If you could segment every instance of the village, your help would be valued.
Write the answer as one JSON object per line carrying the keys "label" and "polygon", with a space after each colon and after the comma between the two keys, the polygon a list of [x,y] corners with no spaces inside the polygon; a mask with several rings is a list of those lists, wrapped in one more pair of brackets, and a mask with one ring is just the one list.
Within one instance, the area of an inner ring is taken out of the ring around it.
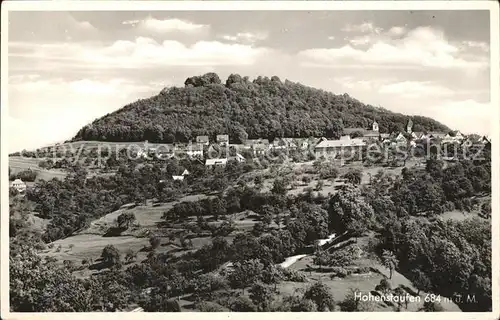
{"label": "village", "polygon": [[[170,159],[174,157],[187,157],[201,161],[208,167],[224,166],[230,161],[244,162],[250,157],[254,158],[272,154],[282,154],[288,152],[298,152],[308,155],[315,159],[323,158],[331,160],[341,157],[340,166],[346,162],[342,159],[354,159],[353,154],[360,155],[362,151],[372,146],[389,147],[415,147],[422,144],[471,146],[475,144],[488,144],[492,142],[488,136],[476,137],[466,135],[457,130],[450,132],[413,132],[413,120],[409,118],[404,132],[398,131],[390,133],[380,133],[378,124],[374,119],[371,128],[344,128],[343,135],[336,139],[329,139],[322,137],[296,138],[276,138],[271,142],[266,138],[248,139],[241,144],[231,144],[229,134],[216,135],[212,142],[208,135],[197,136],[194,142],[169,144],[155,144],[148,148],[148,141],[144,143],[145,147],[138,150],[134,155],[138,158]],[[23,195],[27,187],[23,180],[18,178],[11,182],[10,186]],[[183,172],[172,176],[173,180],[183,180],[185,176],[189,175],[189,171],[185,170]],[[451,162],[455,158],[442,155],[441,159]]]}
{"label": "village", "polygon": [[[361,151],[371,145],[392,146],[406,146],[415,147],[418,143],[451,144],[463,145],[467,144],[490,143],[490,139],[486,136],[475,138],[463,134],[457,130],[450,132],[413,132],[413,121],[409,118],[405,132],[380,133],[378,123],[374,120],[370,129],[360,128],[344,128],[342,136],[338,139],[329,139],[322,137],[296,138],[275,138],[272,142],[265,138],[253,139],[248,139],[241,144],[231,144],[229,134],[217,135],[213,142],[208,135],[197,136],[195,141],[188,144],[167,144],[152,148],[142,149],[137,152],[137,157],[144,157],[153,156],[169,158],[184,154],[193,158],[205,159],[205,165],[209,167],[221,165],[225,165],[228,161],[233,160],[244,163],[245,157],[241,154],[246,151],[255,157],[274,151],[299,151],[312,153],[316,157],[335,158],[343,152],[357,150]],[[223,152],[225,150],[233,150],[232,157],[229,152]],[[225,153],[226,157],[216,157],[222,153]]]}

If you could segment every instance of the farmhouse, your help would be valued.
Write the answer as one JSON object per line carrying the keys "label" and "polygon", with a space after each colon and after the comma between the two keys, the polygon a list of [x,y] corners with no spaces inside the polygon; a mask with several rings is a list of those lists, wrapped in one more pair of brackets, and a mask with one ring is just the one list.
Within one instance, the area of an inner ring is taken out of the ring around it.
{"label": "farmhouse", "polygon": [[16,179],[11,183],[11,187],[15,189],[20,193],[22,193],[26,191],[26,184],[20,179]]}
{"label": "farmhouse", "polygon": [[400,132],[401,133],[394,134],[393,137],[394,141],[399,144],[405,144],[409,141],[408,140],[404,135],[404,134]]}
{"label": "farmhouse", "polygon": [[224,146],[225,146],[229,144],[229,135],[217,135],[216,137],[216,141],[219,145]]}
{"label": "farmhouse", "polygon": [[204,145],[208,145],[209,143],[209,137],[205,135],[201,136],[197,136],[196,139],[196,143]]}
{"label": "farmhouse", "polygon": [[230,157],[230,160],[234,160],[241,163],[245,162],[246,160],[241,154],[237,153],[236,154],[236,155],[232,157]]}
{"label": "farmhouse", "polygon": [[173,180],[183,181],[184,179],[184,175],[174,175],[172,176]]}
{"label": "farmhouse", "polygon": [[287,140],[286,140],[283,138],[275,138],[271,144],[270,143],[270,148],[273,149],[278,150],[282,149],[286,149],[287,147]]}
{"label": "farmhouse", "polygon": [[186,147],[185,152],[188,156],[193,157],[203,157],[203,145],[200,144],[196,145],[191,144]]}
{"label": "farmhouse", "polygon": [[256,154],[261,154],[265,152],[265,151],[269,149],[270,144],[268,139],[250,139],[246,141],[245,142],[243,148],[246,149],[251,149]]}
{"label": "farmhouse", "polygon": [[366,144],[362,139],[356,139],[342,140],[324,140],[315,146],[315,154],[317,158],[322,157],[320,156],[327,157],[334,157],[344,152],[349,151],[361,151]]}

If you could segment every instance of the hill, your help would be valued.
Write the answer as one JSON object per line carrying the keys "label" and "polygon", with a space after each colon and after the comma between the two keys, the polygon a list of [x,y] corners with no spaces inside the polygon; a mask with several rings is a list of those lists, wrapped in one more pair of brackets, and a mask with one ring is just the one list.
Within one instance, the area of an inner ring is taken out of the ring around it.
{"label": "hill", "polygon": [[[292,82],[287,80],[283,82],[277,77],[259,77],[253,81],[235,74],[229,76],[224,85],[215,73],[209,73],[202,76],[196,76],[186,79],[184,88],[174,87],[163,89],[158,95],[132,103],[91,123],[80,130],[72,141],[90,140],[116,142],[146,140],[159,143],[186,142],[192,140],[198,135],[208,135],[214,138],[216,134],[229,134],[233,143],[239,143],[247,138],[304,137],[315,136],[338,137],[346,127],[369,127],[374,119],[379,123],[380,132],[403,131],[408,120],[408,116],[392,112],[382,108],[364,104],[346,94],[338,95]],[[427,117],[413,116],[414,131],[450,131],[445,125]]]}

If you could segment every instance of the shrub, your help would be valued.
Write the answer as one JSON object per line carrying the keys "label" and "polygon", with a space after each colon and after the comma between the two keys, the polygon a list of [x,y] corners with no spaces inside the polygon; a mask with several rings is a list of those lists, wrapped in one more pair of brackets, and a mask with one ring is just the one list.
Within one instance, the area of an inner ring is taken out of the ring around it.
{"label": "shrub", "polygon": [[352,273],[351,272],[351,271],[346,269],[342,267],[333,267],[332,269],[332,273],[330,277],[331,278],[339,277],[340,278],[344,278]]}
{"label": "shrub", "polygon": [[196,304],[195,307],[197,309],[201,312],[226,312],[230,311],[229,309],[221,305],[214,302],[207,301],[203,301]]}
{"label": "shrub", "polygon": [[305,184],[309,184],[311,181],[312,180],[310,176],[305,176],[302,178],[302,182]]}
{"label": "shrub", "polygon": [[248,297],[244,296],[239,296],[235,298],[234,298],[229,301],[230,308],[232,311],[241,312],[253,312],[257,311],[257,308],[253,302]]}
{"label": "shrub", "polygon": [[305,274],[299,271],[288,269],[282,269],[283,271],[283,280],[287,281],[296,282],[307,282],[307,278]]}

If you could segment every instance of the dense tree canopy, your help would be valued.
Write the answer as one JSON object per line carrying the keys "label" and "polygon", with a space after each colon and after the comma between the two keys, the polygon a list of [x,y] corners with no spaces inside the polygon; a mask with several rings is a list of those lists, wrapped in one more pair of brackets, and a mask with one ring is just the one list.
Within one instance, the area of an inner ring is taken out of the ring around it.
{"label": "dense tree canopy", "polygon": [[[369,127],[374,119],[378,122],[381,132],[389,132],[395,129],[403,129],[408,119],[405,115],[390,112],[384,109],[364,104],[346,94],[338,95],[288,81],[282,82],[276,77],[259,77],[252,82],[238,75],[231,74],[224,85],[216,74],[211,73],[200,76],[190,77],[185,82],[185,88],[166,88],[159,94],[148,99],[139,100],[99,119],[81,129],[73,140],[127,141],[176,142],[186,142],[193,139],[198,135],[208,135],[214,138],[216,134],[228,133],[232,142],[241,142],[247,138],[306,137],[314,136],[335,137],[340,135],[344,127]],[[447,127],[429,118],[416,116],[413,119],[415,131],[450,131]]]}

